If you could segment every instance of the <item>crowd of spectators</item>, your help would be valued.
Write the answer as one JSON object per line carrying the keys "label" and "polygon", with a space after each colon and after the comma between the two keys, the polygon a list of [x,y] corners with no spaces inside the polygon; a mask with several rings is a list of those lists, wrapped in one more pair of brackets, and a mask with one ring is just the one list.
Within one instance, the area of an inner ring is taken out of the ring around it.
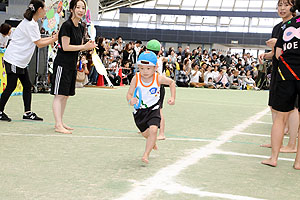
{"label": "crowd of spectators", "polygon": [[[229,52],[225,55],[213,49],[210,51],[201,48],[200,46],[196,49],[190,50],[189,46],[183,47],[179,46],[176,50],[172,46],[166,51],[163,46],[159,56],[165,57],[168,62],[163,63],[163,74],[175,80],[178,87],[201,87],[217,89],[223,88],[226,89],[236,89],[251,90],[268,89],[270,78],[270,68],[271,63],[257,60],[249,53],[243,55],[233,54]],[[125,84],[129,84],[132,78],[138,69],[136,63],[139,54],[146,50],[146,45],[139,41],[125,43],[120,35],[120,37],[108,39],[103,37],[97,38],[98,47],[97,52],[108,72],[108,76],[114,86],[120,85],[121,81]],[[86,84],[93,85],[97,84],[97,78],[98,74],[93,66],[91,56],[92,52],[83,55],[87,57],[87,69],[84,70],[87,75]]]}

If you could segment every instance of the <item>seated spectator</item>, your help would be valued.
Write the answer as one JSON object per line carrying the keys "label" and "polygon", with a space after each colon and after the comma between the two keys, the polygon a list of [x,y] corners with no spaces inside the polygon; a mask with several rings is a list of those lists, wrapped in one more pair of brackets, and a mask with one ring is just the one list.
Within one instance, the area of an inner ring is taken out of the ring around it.
{"label": "seated spectator", "polygon": [[213,53],[212,56],[212,60],[211,61],[212,67],[220,67],[220,62],[218,58],[218,55],[215,53]]}
{"label": "seated spectator", "polygon": [[239,71],[237,70],[236,69],[230,77],[230,89],[240,89],[241,87],[241,81],[239,77]]}
{"label": "seated spectator", "polygon": [[240,71],[240,75],[243,76],[247,75],[246,74],[246,72],[243,66],[242,66],[239,71]]}
{"label": "seated spectator", "polygon": [[219,75],[216,79],[216,87],[218,88],[222,88],[226,89],[229,88],[229,83],[227,75],[225,70],[221,69],[219,71]]}
{"label": "seated spectator", "polygon": [[88,83],[88,76],[89,72],[87,68],[87,64],[88,62],[86,58],[86,55],[82,55],[81,58],[82,59],[78,62],[77,69],[76,84],[76,88],[81,88]]}
{"label": "seated spectator", "polygon": [[216,81],[216,80],[219,76],[219,67],[217,66],[216,65],[213,69],[212,73],[213,75],[213,80]]}
{"label": "seated spectator", "polygon": [[176,81],[176,85],[179,87],[188,87],[189,85],[189,79],[188,74],[184,69],[182,64],[180,64],[180,70],[178,74],[178,79]]}
{"label": "seated spectator", "polygon": [[190,87],[194,87],[198,88],[203,86],[205,85],[204,83],[200,83],[200,78],[202,77],[202,73],[199,71],[199,67],[195,62],[192,66],[191,76]]}
{"label": "seated spectator", "polygon": [[240,71],[243,66],[242,63],[242,58],[241,60],[239,57],[238,62],[235,66],[236,69]]}
{"label": "seated spectator", "polygon": [[211,71],[212,69],[210,65],[208,65],[207,68],[207,70],[204,74],[204,81],[205,85],[203,85],[207,88],[215,88],[213,81],[213,75]]}
{"label": "seated spectator", "polygon": [[125,63],[123,67],[122,72],[124,72],[122,79],[123,77],[123,82],[124,84],[128,84],[129,85],[131,81],[134,76],[134,72],[133,74],[134,69],[132,65],[131,67],[130,64],[128,61],[125,61]]}
{"label": "seated spectator", "polygon": [[252,71],[247,71],[246,74],[246,79],[245,77],[244,81],[246,85],[247,90],[258,90],[260,89],[256,87],[256,84],[252,77],[251,72]]}
{"label": "seated spectator", "polygon": [[6,48],[8,43],[9,38],[11,34],[11,27],[12,29],[11,25],[7,24],[8,23],[3,23],[2,25],[1,23],[0,30],[0,48]]}
{"label": "seated spectator", "polygon": [[119,65],[118,60],[114,60],[110,66],[109,68],[110,70],[108,74],[108,77],[113,85],[115,86],[119,86],[120,84],[121,78],[118,73],[119,73]]}

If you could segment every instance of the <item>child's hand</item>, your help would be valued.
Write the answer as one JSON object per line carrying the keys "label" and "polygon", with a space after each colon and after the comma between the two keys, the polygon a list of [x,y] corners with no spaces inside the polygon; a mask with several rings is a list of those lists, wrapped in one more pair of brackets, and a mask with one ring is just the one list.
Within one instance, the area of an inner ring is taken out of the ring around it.
{"label": "child's hand", "polygon": [[138,103],[138,99],[136,98],[131,98],[130,101],[130,105],[132,106]]}
{"label": "child's hand", "polygon": [[174,105],[175,103],[175,99],[173,98],[171,98],[166,102],[170,105]]}

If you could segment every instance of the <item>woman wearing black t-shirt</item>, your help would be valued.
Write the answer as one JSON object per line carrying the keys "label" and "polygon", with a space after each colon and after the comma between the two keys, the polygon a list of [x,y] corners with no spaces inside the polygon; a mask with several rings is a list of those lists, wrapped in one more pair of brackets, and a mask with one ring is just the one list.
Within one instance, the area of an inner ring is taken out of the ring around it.
{"label": "woman wearing black t-shirt", "polygon": [[[276,84],[273,108],[277,112],[272,128],[271,138],[272,148],[272,153],[270,158],[266,160],[262,161],[262,164],[268,165],[276,168],[281,145],[283,140],[285,124],[291,111],[294,110],[295,102],[298,94],[299,97],[300,91],[300,63],[300,54],[299,47],[300,39],[299,35],[300,25],[300,15],[289,20],[282,25],[280,33],[277,41],[275,46],[276,48],[276,58],[279,60],[278,65],[279,76],[277,77]],[[294,166],[296,169],[300,169],[299,146],[298,144],[298,149],[297,158]],[[300,0],[297,0],[295,6],[290,10],[294,11],[299,10],[300,6]]]}
{"label": "woman wearing black t-shirt", "polygon": [[[278,66],[278,61],[275,56],[275,50],[274,46],[278,38],[282,27],[284,23],[291,19],[295,13],[290,12],[290,8],[294,5],[294,0],[279,0],[277,6],[278,10],[278,14],[282,19],[283,21],[276,25],[273,29],[272,34],[272,38],[267,41],[267,45],[273,50],[271,52],[262,54],[261,53],[260,58],[261,62],[263,59],[272,60],[272,64],[273,66],[272,70],[270,87],[269,92],[269,100],[268,104],[271,108],[273,123],[276,116],[277,111],[273,109],[274,102],[275,98],[275,91],[277,79],[279,75]],[[298,112],[296,107],[293,112],[290,113],[289,118],[287,123],[289,128],[288,129],[290,136],[289,143],[279,151],[289,153],[296,152],[296,140],[298,132],[299,120]],[[271,144],[263,144],[262,147],[266,147],[271,148]]]}
{"label": "woman wearing black t-shirt", "polygon": [[62,120],[67,101],[69,96],[75,96],[75,87],[77,70],[76,69],[78,58],[79,51],[91,50],[96,47],[95,43],[92,40],[83,45],[84,29],[80,23],[81,19],[86,13],[86,4],[84,0],[71,0],[70,4],[70,8],[71,16],[67,21],[63,23],[59,32],[58,41],[58,52],[54,62],[54,72],[52,82],[51,94],[55,95],[53,103],[53,110],[55,121],[55,131],[66,134],[71,134],[73,129],[64,124]]}

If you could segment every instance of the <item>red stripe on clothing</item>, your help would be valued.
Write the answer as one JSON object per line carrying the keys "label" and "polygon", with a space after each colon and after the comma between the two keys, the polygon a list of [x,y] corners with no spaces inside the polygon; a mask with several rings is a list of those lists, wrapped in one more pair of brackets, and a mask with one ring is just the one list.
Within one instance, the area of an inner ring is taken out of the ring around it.
{"label": "red stripe on clothing", "polygon": [[288,62],[287,64],[281,55],[280,58],[284,64],[293,75],[296,79],[296,80],[300,80],[298,76],[296,74],[291,68],[288,64]]}

